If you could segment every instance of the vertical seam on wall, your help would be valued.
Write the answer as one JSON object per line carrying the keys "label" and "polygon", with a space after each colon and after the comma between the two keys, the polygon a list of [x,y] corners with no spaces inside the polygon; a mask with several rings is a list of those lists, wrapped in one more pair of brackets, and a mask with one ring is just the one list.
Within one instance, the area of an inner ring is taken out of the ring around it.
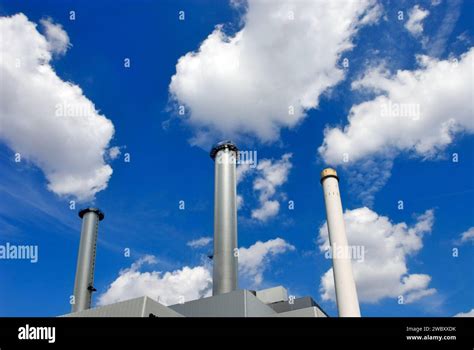
{"label": "vertical seam on wall", "polygon": [[146,304],[147,300],[147,296],[145,296],[143,302],[143,304],[141,312],[141,317],[146,317],[144,316],[145,314]]}
{"label": "vertical seam on wall", "polygon": [[247,291],[244,290],[244,317],[247,317]]}

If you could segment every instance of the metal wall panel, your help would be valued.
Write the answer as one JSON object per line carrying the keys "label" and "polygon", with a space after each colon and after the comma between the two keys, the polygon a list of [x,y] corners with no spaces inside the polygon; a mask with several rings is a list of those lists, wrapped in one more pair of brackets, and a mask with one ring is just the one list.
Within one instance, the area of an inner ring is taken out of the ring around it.
{"label": "metal wall panel", "polygon": [[306,308],[280,313],[269,316],[271,317],[328,317],[320,311],[317,307],[309,307],[307,308]]}
{"label": "metal wall panel", "polygon": [[151,314],[158,317],[183,317],[179,313],[159,303],[148,297],[141,297],[113,304],[64,315],[61,317],[147,317]]}
{"label": "metal wall panel", "polygon": [[278,286],[276,287],[270,288],[262,290],[256,291],[256,295],[258,299],[259,299],[266,304],[268,304],[278,302],[287,301],[288,299],[288,291],[284,288],[282,286]]}
{"label": "metal wall panel", "polygon": [[258,317],[270,315],[276,313],[272,309],[256,298],[253,294],[246,290],[240,290],[228,293],[216,295],[211,297],[192,301],[182,304],[176,304],[169,307],[187,317]]}

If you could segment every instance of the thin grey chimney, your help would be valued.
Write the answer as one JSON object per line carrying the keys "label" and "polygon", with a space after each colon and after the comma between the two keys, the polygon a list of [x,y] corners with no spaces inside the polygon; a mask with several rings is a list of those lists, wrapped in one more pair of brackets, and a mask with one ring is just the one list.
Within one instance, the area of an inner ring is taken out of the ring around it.
{"label": "thin grey chimney", "polygon": [[96,253],[96,249],[98,230],[98,222],[104,219],[104,215],[98,208],[87,208],[79,211],[79,217],[83,219],[77,265],[74,290],[74,297],[72,309],[72,312],[78,312],[91,308],[91,303],[92,293],[96,290],[93,286],[94,278],[94,272]]}
{"label": "thin grey chimney", "polygon": [[213,295],[223,294],[236,290],[238,286],[237,217],[236,192],[236,165],[238,150],[235,144],[229,141],[223,141],[214,146],[210,154],[215,163],[215,184],[214,207],[214,243],[213,266]]}

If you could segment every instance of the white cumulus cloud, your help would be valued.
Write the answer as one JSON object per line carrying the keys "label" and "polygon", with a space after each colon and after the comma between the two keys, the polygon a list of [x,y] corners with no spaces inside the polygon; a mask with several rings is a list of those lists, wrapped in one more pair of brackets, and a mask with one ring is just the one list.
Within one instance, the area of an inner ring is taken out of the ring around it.
{"label": "white cumulus cloud", "polygon": [[[428,53],[432,57],[440,57],[446,49],[447,43],[454,30],[457,23],[461,14],[461,10],[463,1],[461,0],[451,0],[446,2],[446,7],[444,12],[444,16],[441,22],[437,27],[436,32],[431,38],[424,38],[425,41],[424,46]],[[433,1],[437,4],[433,4],[434,6],[439,5],[440,1]]]}
{"label": "white cumulus cloud", "polygon": [[474,309],[469,310],[471,311],[463,312],[459,313],[454,316],[455,317],[474,317]]}
{"label": "white cumulus cloud", "polygon": [[433,158],[453,142],[456,135],[462,132],[474,133],[472,87],[474,48],[472,48],[457,60],[438,60],[424,56],[417,57],[421,68],[413,71],[399,70],[394,76],[379,68],[369,70],[362,79],[353,83],[353,89],[369,89],[379,94],[372,100],[352,106],[348,118],[348,124],[343,128],[326,128],[323,145],[319,148],[319,152],[328,164],[344,164],[344,154],[348,159],[348,164],[360,161],[365,157],[377,155],[396,155],[401,152],[408,152],[424,158]]}
{"label": "white cumulus cloud", "polygon": [[[196,129],[191,143],[206,146],[218,137],[237,139],[248,136],[256,136],[260,141],[269,142],[278,138],[280,129],[297,125],[305,116],[305,111],[318,106],[320,95],[343,79],[344,73],[338,63],[343,53],[353,47],[352,39],[361,26],[376,22],[381,14],[381,6],[374,0],[336,1],[313,1],[285,0],[265,1],[249,0],[246,4],[246,12],[242,19],[243,28],[234,35],[227,35],[222,25],[218,25],[202,43],[197,51],[188,53],[179,59],[176,66],[176,73],[171,79],[169,90],[171,98],[178,104],[186,105],[189,112],[186,119],[187,123]],[[233,1],[234,5],[242,2]]]}
{"label": "white cumulus cloud", "polygon": [[211,243],[213,239],[212,237],[200,237],[200,238],[187,242],[187,246],[188,246],[192,248],[201,248],[206,246],[209,245],[210,241]]}
{"label": "white cumulus cloud", "polygon": [[120,271],[117,279],[113,281],[105,293],[101,294],[98,300],[98,305],[105,305],[142,296],[147,296],[160,302],[165,305],[170,305],[197,299],[206,296],[210,296],[212,284],[212,279],[211,274],[208,268],[204,266],[190,267],[186,266],[181,269],[170,272],[162,273],[158,271],[140,271],[145,264],[152,264],[156,263],[156,257],[147,255],[131,265],[131,267]]}
{"label": "white cumulus cloud", "polygon": [[416,5],[411,9],[409,10],[408,15],[409,17],[406,23],[405,22],[405,27],[412,35],[417,36],[421,35],[423,32],[423,20],[428,16],[430,12],[429,11],[422,8],[418,5]]}
{"label": "white cumulus cloud", "polygon": [[[212,291],[212,267],[208,264],[193,267],[185,266],[172,272],[144,271],[145,266],[152,266],[158,262],[154,255],[146,255],[135,262],[128,268],[119,271],[118,277],[109,285],[106,291],[99,296],[97,305],[101,306],[142,296],[147,296],[156,300],[165,305],[170,305],[210,296]],[[271,261],[277,256],[286,252],[295,250],[294,246],[279,237],[265,242],[259,241],[247,248],[243,247],[239,248],[239,267],[240,277],[249,278],[255,287],[263,283],[263,273],[270,268]]]}
{"label": "white cumulus cloud", "polygon": [[253,284],[257,286],[261,284],[263,280],[263,273],[269,266],[272,258],[289,251],[294,251],[295,247],[281,238],[277,238],[264,242],[259,241],[247,248],[239,248],[239,256],[238,260],[240,273],[243,276],[251,279]]}
{"label": "white cumulus cloud", "polygon": [[463,232],[460,236],[460,243],[462,244],[472,242],[470,243],[474,244],[474,227],[470,227],[467,231]]}
{"label": "white cumulus cloud", "polygon": [[[236,168],[236,179],[237,185],[243,181],[255,168],[249,165],[251,164],[248,163],[240,163]],[[244,203],[244,196],[238,193],[236,197],[237,207],[238,211],[239,210],[243,207]]]}
{"label": "white cumulus cloud", "polygon": [[64,54],[69,46],[68,34],[58,25],[48,20],[42,21],[47,35],[42,35],[23,13],[12,16],[0,18],[0,51],[2,56],[0,62],[0,142],[5,143],[14,153],[20,153],[23,159],[31,162],[42,170],[48,181],[48,189],[61,196],[72,196],[80,200],[91,200],[96,193],[106,188],[113,169],[103,160],[115,130],[112,122],[99,112],[94,105],[84,94],[80,87],[70,82],[64,81],[56,74],[51,64],[53,54]]}
{"label": "white cumulus cloud", "polygon": [[110,159],[114,160],[115,159],[121,154],[121,150],[120,147],[116,146],[109,148],[108,152]]}
{"label": "white cumulus cloud", "polygon": [[279,161],[275,161],[266,159],[260,161],[257,167],[258,174],[253,183],[253,189],[259,193],[259,199],[260,207],[252,211],[252,218],[261,221],[266,221],[278,214],[280,206],[279,202],[275,198],[277,189],[287,182],[290,171],[292,167],[291,159],[292,155],[291,153],[285,153]]}
{"label": "white cumulus cloud", "polygon": [[42,19],[40,22],[43,26],[45,30],[45,35],[48,43],[49,49],[52,53],[61,54],[65,54],[68,49],[70,45],[69,37],[60,24],[54,24],[51,19]]}
{"label": "white cumulus cloud", "polygon": [[[410,303],[437,292],[428,286],[432,278],[428,274],[409,273],[407,263],[408,258],[420,251],[423,246],[422,237],[431,231],[434,220],[434,214],[432,210],[428,210],[417,218],[416,224],[410,226],[403,222],[395,224],[390,221],[388,217],[380,215],[365,207],[345,211],[344,216],[348,241],[351,246],[364,248],[363,260],[359,261],[353,260],[353,270],[360,302],[375,303],[385,298],[393,298],[404,297],[404,303]],[[321,295],[324,300],[335,300],[333,272],[332,267],[321,277]],[[329,247],[327,225],[323,224],[319,231],[319,242],[321,251],[326,251]]]}
{"label": "white cumulus cloud", "polygon": [[253,210],[252,211],[252,218],[256,219],[263,222],[277,215],[279,211],[280,207],[279,201],[275,200],[267,200],[263,202],[262,202],[260,207]]}

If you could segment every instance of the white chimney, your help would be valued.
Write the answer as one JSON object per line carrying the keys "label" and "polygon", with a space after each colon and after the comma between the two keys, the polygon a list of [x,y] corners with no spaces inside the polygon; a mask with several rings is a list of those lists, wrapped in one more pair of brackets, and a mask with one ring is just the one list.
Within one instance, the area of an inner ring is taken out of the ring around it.
{"label": "white chimney", "polygon": [[331,245],[335,288],[339,317],[361,317],[356,287],[353,275],[351,260],[350,256],[339,257],[335,252],[336,246],[339,251],[348,252],[350,251],[346,235],[342,206],[338,184],[339,179],[335,170],[330,168],[325,168],[321,173],[321,183],[323,188],[326,210],[329,239]]}

